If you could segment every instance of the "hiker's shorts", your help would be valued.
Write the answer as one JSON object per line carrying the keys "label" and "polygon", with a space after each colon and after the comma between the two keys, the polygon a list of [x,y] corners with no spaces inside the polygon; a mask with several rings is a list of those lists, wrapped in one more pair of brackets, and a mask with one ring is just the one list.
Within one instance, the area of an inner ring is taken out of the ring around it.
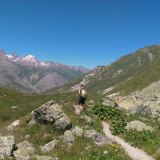
{"label": "hiker's shorts", "polygon": [[86,99],[80,96],[79,98],[78,105],[82,104],[80,103],[84,104],[85,100]]}

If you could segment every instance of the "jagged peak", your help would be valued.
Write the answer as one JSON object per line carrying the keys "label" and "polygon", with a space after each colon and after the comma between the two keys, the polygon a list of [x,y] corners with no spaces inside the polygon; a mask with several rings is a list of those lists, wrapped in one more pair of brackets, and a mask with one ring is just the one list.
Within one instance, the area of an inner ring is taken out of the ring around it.
{"label": "jagged peak", "polygon": [[6,54],[3,48],[1,50],[0,48],[0,53],[2,53]]}

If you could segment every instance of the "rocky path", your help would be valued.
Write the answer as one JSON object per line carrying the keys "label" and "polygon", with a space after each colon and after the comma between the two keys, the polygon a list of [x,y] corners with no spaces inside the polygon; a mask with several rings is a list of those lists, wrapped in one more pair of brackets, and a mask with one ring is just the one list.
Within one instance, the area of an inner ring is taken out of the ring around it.
{"label": "rocky path", "polygon": [[132,146],[124,141],[124,140],[117,136],[112,135],[110,131],[109,130],[109,124],[105,123],[107,122],[102,122],[103,126],[103,130],[106,136],[111,139],[113,140],[122,146],[123,149],[124,147],[124,149],[133,160],[153,160],[153,158],[145,153],[145,152],[137,148],[132,147]]}
{"label": "rocky path", "polygon": [[[106,136],[122,146],[129,156],[134,160],[154,160],[153,157],[152,157],[148,155],[143,151],[137,148],[132,147],[132,146],[124,141],[124,140],[117,136],[112,135],[109,129],[109,124],[105,123],[107,122],[102,122],[103,127],[103,131]],[[76,114],[80,114],[80,111],[79,106],[74,105],[75,111]]]}

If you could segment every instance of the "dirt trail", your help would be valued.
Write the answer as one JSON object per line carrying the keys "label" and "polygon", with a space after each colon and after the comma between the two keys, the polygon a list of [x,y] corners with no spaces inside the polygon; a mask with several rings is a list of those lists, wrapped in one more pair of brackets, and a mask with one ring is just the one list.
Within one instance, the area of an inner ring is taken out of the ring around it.
{"label": "dirt trail", "polygon": [[76,114],[80,114],[80,109],[78,105],[74,105],[75,111]]}
{"label": "dirt trail", "polygon": [[[109,129],[109,124],[105,123],[107,122],[102,122],[103,127],[103,131],[106,136],[122,146],[129,156],[134,160],[154,160],[153,157],[150,156],[145,153],[144,151],[137,148],[132,147],[132,146],[124,141],[124,140],[117,136],[112,135]],[[74,105],[75,111],[76,114],[80,114],[80,109],[78,105],[76,105],[78,106]]]}
{"label": "dirt trail", "polygon": [[106,122],[102,122],[103,126],[103,130],[106,136],[108,137],[122,146],[123,149],[124,147],[124,149],[133,160],[153,160],[153,157],[150,156],[145,153],[144,151],[137,148],[132,147],[132,146],[124,141],[124,140],[117,136],[112,135],[110,131],[109,130],[109,126]]}

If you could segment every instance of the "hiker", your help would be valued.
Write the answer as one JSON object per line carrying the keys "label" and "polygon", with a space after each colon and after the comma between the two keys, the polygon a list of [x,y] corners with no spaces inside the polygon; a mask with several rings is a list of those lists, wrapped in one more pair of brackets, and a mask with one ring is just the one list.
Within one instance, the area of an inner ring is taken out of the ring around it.
{"label": "hiker", "polygon": [[78,104],[80,108],[80,110],[83,110],[83,106],[86,98],[87,98],[87,92],[82,83],[80,86],[80,89],[79,89],[77,97],[80,96],[79,99]]}

